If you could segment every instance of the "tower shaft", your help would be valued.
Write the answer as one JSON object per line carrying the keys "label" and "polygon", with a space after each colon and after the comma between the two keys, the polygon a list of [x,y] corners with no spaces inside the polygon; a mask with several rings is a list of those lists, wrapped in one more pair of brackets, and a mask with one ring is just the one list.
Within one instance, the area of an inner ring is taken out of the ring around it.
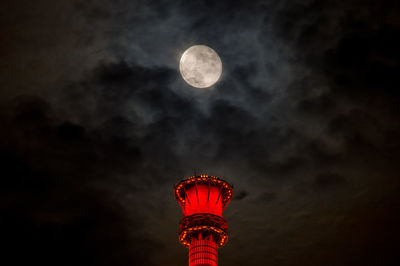
{"label": "tower shaft", "polygon": [[217,266],[218,264],[218,248],[217,244],[213,241],[209,240],[192,240],[192,241],[189,247],[189,266]]}

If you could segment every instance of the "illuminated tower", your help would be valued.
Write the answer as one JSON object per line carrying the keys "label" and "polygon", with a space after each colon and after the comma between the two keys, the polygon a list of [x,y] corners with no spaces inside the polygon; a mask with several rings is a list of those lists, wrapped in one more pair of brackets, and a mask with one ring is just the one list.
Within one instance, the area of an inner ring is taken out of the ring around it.
{"label": "illuminated tower", "polygon": [[225,181],[215,176],[201,175],[199,176],[193,176],[183,180],[178,183],[175,188],[175,196],[182,209],[183,217],[180,222],[179,239],[180,243],[189,249],[189,266],[218,266],[218,248],[224,245],[227,241],[228,236],[227,231],[227,221],[223,218],[222,214],[233,196],[233,187]]}

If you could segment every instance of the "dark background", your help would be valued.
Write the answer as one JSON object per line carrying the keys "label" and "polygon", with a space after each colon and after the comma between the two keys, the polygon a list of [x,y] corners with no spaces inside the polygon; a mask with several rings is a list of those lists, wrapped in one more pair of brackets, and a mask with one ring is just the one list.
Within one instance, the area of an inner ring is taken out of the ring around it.
{"label": "dark background", "polygon": [[[309,265],[399,265],[400,183],[399,179],[400,149],[400,70],[400,7],[398,1],[317,1],[313,0],[269,1],[231,1],[40,0],[36,1],[9,1],[0,8],[0,159],[1,173],[0,214],[1,265],[109,265],[118,266],[149,265],[187,265],[187,250],[177,242],[178,222],[182,215],[173,195],[174,183],[194,172],[221,176],[234,184],[235,196],[224,215],[229,220],[230,240],[220,251],[220,265],[269,265],[274,266]],[[204,90],[190,87],[182,80],[178,70],[179,58],[184,50],[194,44],[205,44],[216,50],[223,61],[223,75],[215,86]]]}

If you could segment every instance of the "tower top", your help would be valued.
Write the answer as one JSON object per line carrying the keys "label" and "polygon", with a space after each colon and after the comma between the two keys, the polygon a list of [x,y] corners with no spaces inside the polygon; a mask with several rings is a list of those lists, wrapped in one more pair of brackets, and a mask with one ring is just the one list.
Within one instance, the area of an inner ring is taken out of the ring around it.
{"label": "tower top", "polygon": [[232,198],[233,192],[233,187],[227,182],[219,177],[207,175],[199,175],[195,176],[191,176],[178,182],[175,187],[175,196],[182,209],[183,217],[180,222],[179,240],[184,246],[189,247],[193,241],[202,240],[208,240],[213,242],[219,247],[223,246],[226,242],[228,238],[227,229],[227,223],[222,214]]}
{"label": "tower top", "polygon": [[[222,207],[222,212],[226,207],[232,198],[233,192],[233,186],[223,179],[219,177],[210,175],[196,175],[183,179],[176,184],[175,189],[175,197],[180,205],[184,210],[185,201],[190,201],[187,191],[191,189],[191,188],[195,188],[196,192],[197,200],[198,202],[198,185],[207,185],[210,189],[210,187],[214,187],[218,188],[219,193],[218,194],[217,202],[221,199]],[[208,201],[211,193],[208,193]]]}

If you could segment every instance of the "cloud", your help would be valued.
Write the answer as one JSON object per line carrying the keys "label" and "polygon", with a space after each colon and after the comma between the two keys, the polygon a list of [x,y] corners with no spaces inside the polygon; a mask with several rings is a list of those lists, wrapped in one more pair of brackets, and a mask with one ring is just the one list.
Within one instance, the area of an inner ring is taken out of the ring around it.
{"label": "cloud", "polygon": [[[47,102],[37,97],[23,97],[10,106],[9,113],[1,117],[2,124],[7,126],[8,130],[1,133],[1,146],[0,155],[3,173],[3,183],[1,197],[3,213],[2,226],[8,230],[3,231],[3,239],[7,244],[6,256],[16,264],[38,261],[45,265],[57,263],[63,265],[75,264],[79,265],[96,264],[107,265],[111,263],[119,265],[142,263],[150,265],[147,253],[162,246],[138,230],[133,233],[129,228],[133,225],[137,228],[142,227],[138,214],[135,219],[128,217],[119,202],[110,198],[106,188],[117,181],[115,174],[122,171],[127,160],[134,164],[140,156],[130,151],[120,157],[113,151],[115,147],[111,140],[105,140],[88,133],[85,127],[59,117]],[[146,253],[141,249],[146,246]],[[25,256],[19,256],[22,251]]]}
{"label": "cloud", "polygon": [[242,200],[247,197],[248,193],[245,191],[239,191],[238,193],[237,191],[233,199],[234,200]]}
{"label": "cloud", "polygon": [[324,173],[316,176],[313,184],[316,189],[326,190],[335,189],[342,186],[346,183],[345,179],[341,176],[333,173]]}

